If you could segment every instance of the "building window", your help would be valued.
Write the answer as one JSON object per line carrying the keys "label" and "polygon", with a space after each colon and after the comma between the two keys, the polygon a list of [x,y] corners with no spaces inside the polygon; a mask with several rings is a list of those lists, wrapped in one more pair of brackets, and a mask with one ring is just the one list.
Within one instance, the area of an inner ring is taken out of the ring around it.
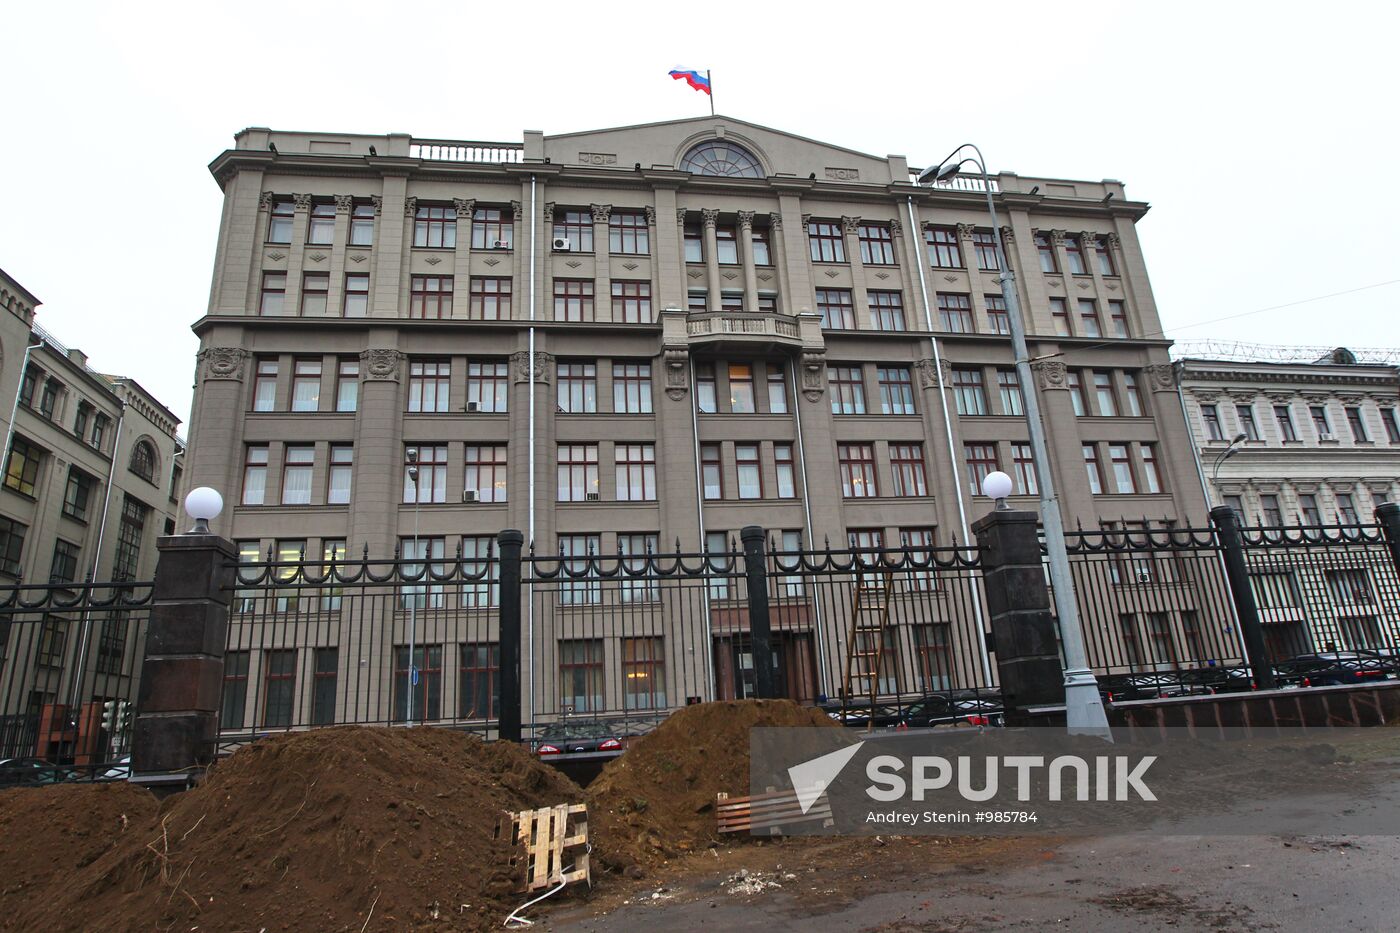
{"label": "building window", "polygon": [[1016,370],[998,369],[997,374],[999,397],[1002,415],[1021,416],[1024,412],[1024,401]]}
{"label": "building window", "polygon": [[262,723],[265,728],[289,727],[292,722],[293,704],[295,689],[296,649],[278,649],[264,652],[264,713]]}
{"label": "building window", "polygon": [[92,477],[75,467],[70,467],[65,492],[62,510],[64,515],[79,521],[86,521],[95,481]]}
{"label": "building window", "polygon": [[512,280],[508,278],[491,278],[473,277],[470,281],[469,308],[469,318],[475,320],[507,320],[511,318]]}
{"label": "building window", "polygon": [[905,366],[884,366],[876,368],[881,398],[881,413],[888,415],[909,415],[916,414],[915,400],[911,372],[910,368]]}
{"label": "building window", "polygon": [[1034,460],[1031,445],[1022,443],[1012,443],[1011,448],[1016,494],[1021,495],[1038,495],[1038,486],[1034,466]]}
{"label": "building window", "polygon": [[468,361],[467,374],[467,407],[470,411],[474,404],[477,411],[485,413],[498,413],[507,411],[508,387],[508,367],[505,361]]}
{"label": "building window", "polygon": [[220,728],[226,730],[234,730],[243,728],[245,724],[245,715],[249,660],[249,651],[245,650],[230,651],[225,654],[220,721]]}
{"label": "building window", "polygon": [[598,535],[580,534],[576,535],[564,535],[559,537],[560,554],[563,559],[562,568],[574,579],[563,584],[559,591],[561,604],[571,605],[591,603],[595,604],[601,601],[601,585],[596,576],[596,567],[593,562],[599,552],[600,542]]}
{"label": "building window", "polygon": [[332,245],[334,240],[334,232],[336,212],[335,203],[314,203],[311,207],[308,226],[307,245]]}
{"label": "building window", "polygon": [[868,296],[875,328],[881,332],[903,331],[907,329],[901,295],[898,291],[868,290]]}
{"label": "building window", "polygon": [[1400,444],[1400,416],[1395,408],[1382,408],[1380,411],[1389,444]]}
{"label": "building window", "polygon": [[408,403],[407,410],[411,413],[434,412],[445,412],[449,410],[450,360],[411,360],[409,368]]}
{"label": "building window", "polygon": [[1071,332],[1066,299],[1058,297],[1050,297],[1049,302],[1055,332],[1056,336],[1072,336]]}
{"label": "building window", "polygon": [[755,413],[756,405],[754,388],[753,367],[748,364],[728,364],[728,375],[731,409],[731,413]]}
{"label": "building window", "polygon": [[347,274],[345,278],[345,291],[343,301],[343,317],[363,317],[367,315],[369,299],[369,274]]}
{"label": "building window", "polygon": [[1336,493],[1336,503],[1339,523],[1347,525],[1355,525],[1358,521],[1357,513],[1352,495],[1343,493]]}
{"label": "building window", "polygon": [[74,435],[80,440],[84,440],[86,436],[88,426],[93,409],[85,402],[80,402],[77,407],[74,423]]}
{"label": "building window", "polygon": [[1076,416],[1082,417],[1086,415],[1087,410],[1081,375],[1078,370],[1067,370],[1066,381],[1072,404],[1072,408]]}
{"label": "building window", "polygon": [[566,210],[557,214],[553,227],[553,237],[568,239],[570,243],[570,251],[589,253],[594,252],[594,227],[590,211]]}
{"label": "building window", "polygon": [[491,608],[499,605],[499,561],[492,559],[495,546],[495,538],[488,536],[464,536],[461,540],[461,548],[464,560],[462,572],[473,579],[464,585],[462,593],[463,607],[468,608]]}
{"label": "building window", "polygon": [[[1262,521],[1265,526],[1272,527],[1277,527],[1283,524],[1282,512],[1277,494],[1260,494],[1260,501]],[[1144,464],[1146,465],[1146,454],[1150,448],[1144,445]]]}
{"label": "building window", "polygon": [[149,441],[141,440],[134,445],[129,464],[130,471],[146,481],[154,483],[156,467],[156,454],[153,446]]}
{"label": "building window", "polygon": [[1105,417],[1114,417],[1118,415],[1118,408],[1112,385],[1112,376],[1110,372],[1096,371],[1092,372],[1098,414]]}
{"label": "building window", "polygon": [[289,200],[274,200],[270,206],[269,222],[266,243],[271,244],[290,244],[295,210],[295,204]]}
{"label": "building window", "polygon": [[650,282],[613,281],[611,285],[612,301],[612,320],[625,323],[644,324],[652,324],[652,315]]}
{"label": "building window", "polygon": [[417,207],[415,217],[413,247],[418,248],[456,248],[456,211],[454,207],[425,205]]}
{"label": "building window", "polygon": [[953,664],[949,624],[918,624],[914,630],[916,641],[915,647],[920,679],[925,691],[942,691],[952,688]]}
{"label": "building window", "polygon": [[329,449],[329,466],[326,502],[332,505],[349,503],[351,499],[353,470],[353,444],[332,444]]}
{"label": "building window", "polygon": [[1085,264],[1080,242],[1077,237],[1071,235],[1064,237],[1064,246],[1069,272],[1075,275],[1082,275],[1087,274],[1087,268]]}
{"label": "building window", "polygon": [[652,396],[651,367],[649,363],[628,363],[614,362],[613,367],[613,376],[614,412],[634,414],[653,412]]}
{"label": "building window", "polygon": [[1145,492],[1154,494],[1161,493],[1163,489],[1154,445],[1145,443],[1139,445],[1145,482]]}
{"label": "building window", "polygon": [[76,578],[80,548],[76,544],[60,539],[56,539],[51,563],[50,584],[72,584]]}
{"label": "building window", "polygon": [[816,292],[817,306],[823,328],[851,330],[856,329],[852,294],[849,289],[826,289],[818,288]]}
{"label": "building window", "polygon": [[707,500],[717,500],[723,498],[723,487],[721,453],[721,448],[719,444],[702,444],[700,448],[701,472],[702,476],[703,498]]}
{"label": "building window", "polygon": [[1300,517],[1304,525],[1315,526],[1321,524],[1322,518],[1315,494],[1299,494]]}
{"label": "building window", "polygon": [[625,637],[622,642],[622,672],[624,692],[624,705],[627,710],[664,709],[666,705],[664,670],[663,638],[659,636]]}
{"label": "building window", "polygon": [[738,497],[742,499],[757,499],[763,496],[759,448],[758,444],[736,444],[735,450]]}
{"label": "building window", "polygon": [[38,383],[42,378],[42,372],[32,365],[27,367],[22,378],[18,394],[21,404],[29,408],[33,407],[33,396]]}
{"label": "building window", "polygon": [[1058,273],[1058,267],[1055,256],[1054,250],[1046,234],[1036,233],[1034,237],[1034,243],[1038,254],[1041,271],[1045,273]]}
{"label": "building window", "polygon": [[112,573],[115,581],[128,581],[137,579],[140,553],[146,520],[149,508],[130,496],[124,496],[118,528],[118,538]]}
{"label": "building window", "polygon": [[645,256],[651,251],[651,236],[647,229],[647,215],[637,210],[615,210],[608,218],[608,251],[621,254]]}
{"label": "building window", "polygon": [[39,412],[45,419],[53,420],[58,398],[63,385],[53,378],[49,378],[44,382],[39,403]]}
{"label": "building window", "polygon": [[921,444],[892,444],[889,449],[893,479],[893,495],[898,496],[926,496],[927,492],[923,448]]}
{"label": "building window", "polygon": [[405,453],[403,503],[442,503],[446,501],[448,449],[446,445],[428,445],[424,446],[406,446]]}
{"label": "building window", "polygon": [[1206,428],[1208,440],[1222,441],[1224,437],[1217,405],[1201,405],[1202,420]]}
{"label": "building window", "polygon": [[357,203],[353,208],[349,228],[349,246],[372,246],[373,242],[375,210],[373,204]]}
{"label": "building window", "polygon": [[1124,382],[1124,396],[1126,403],[1126,414],[1133,417],[1142,417],[1144,410],[1139,385],[1135,374],[1126,371],[1123,376]]}
{"label": "building window", "polygon": [[1081,336],[1092,337],[1101,337],[1102,333],[1096,304],[1093,299],[1080,298],[1078,304],[1081,324],[1080,330]]}
{"label": "building window", "polygon": [[301,314],[305,316],[323,316],[327,314],[328,304],[329,273],[304,273],[301,300]]}
{"label": "building window", "polygon": [[596,712],[604,709],[604,664],[603,641],[599,639],[574,639],[559,641],[559,663],[560,703],[576,713]]}
{"label": "building window", "polygon": [[1346,407],[1345,413],[1353,441],[1358,444],[1369,443],[1369,438],[1364,425],[1360,408],[1356,407]]}
{"label": "building window", "polygon": [[683,234],[685,262],[704,263],[704,241],[702,228],[699,224],[687,223],[684,227]]}
{"label": "building window", "polygon": [[6,470],[4,484],[8,488],[29,497],[34,497],[43,451],[16,434],[12,440]]}
{"label": "building window", "polygon": [[925,230],[925,237],[931,264],[934,268],[963,269],[958,232],[954,227],[930,227]]}
{"label": "building window", "polygon": [[336,720],[336,698],[338,663],[338,649],[334,647],[314,648],[314,659],[311,724],[324,726],[334,724]]}
{"label": "building window", "polygon": [[[399,608],[442,608],[445,603],[445,588],[439,584],[426,582],[431,574],[446,575],[446,565],[442,561],[446,548],[445,539],[440,536],[401,538],[400,551],[405,562],[401,567],[400,574],[406,579],[421,581],[400,587]],[[425,573],[424,561],[429,562]]]}
{"label": "building window", "polygon": [[1314,427],[1318,434],[1320,440],[1325,439],[1332,439],[1331,430],[1329,417],[1324,406],[1310,406],[1309,410],[1313,423]]}
{"label": "building window", "polygon": [[[1101,276],[1113,276],[1117,275],[1108,242],[1108,237],[1098,236],[1093,238],[1094,247],[1098,260]],[[1119,336],[1126,336],[1125,332]]]}
{"label": "building window", "polygon": [[310,504],[315,450],[314,445],[285,445],[284,456],[281,501],[282,505],[301,505]]}
{"label": "building window", "polygon": [[17,578],[20,572],[20,564],[27,527],[7,517],[0,516],[0,573]]}
{"label": "building window", "polygon": [[696,364],[695,369],[697,410],[702,413],[715,413],[717,409],[717,398],[716,379],[713,364]]}
{"label": "building window", "polygon": [[1000,266],[997,254],[997,243],[995,233],[989,230],[977,230],[972,233],[972,239],[978,266],[981,271],[1000,272]]}
{"label": "building window", "polygon": [[394,676],[393,685],[395,722],[436,720],[441,718],[442,682],[442,644],[414,646],[412,650],[412,670],[417,676],[417,685],[412,685],[413,678],[410,674],[410,648],[405,645],[394,646]]}
{"label": "building window", "polygon": [[846,262],[846,258],[843,235],[840,224],[826,221],[813,221],[808,224],[808,230],[810,257],[813,262]]}
{"label": "building window", "polygon": [[792,498],[796,497],[795,486],[795,467],[792,444],[774,444],[774,450],[777,484],[777,498]]}
{"label": "building window", "polygon": [[1004,297],[1000,295],[984,295],[987,311],[989,325],[992,333],[1002,335],[1007,335],[1011,333],[1009,313]]}
{"label": "building window", "polygon": [[556,379],[557,385],[557,410],[563,413],[595,413],[597,409],[597,388],[596,363],[558,363]]}
{"label": "building window", "polygon": [[752,231],[753,253],[753,261],[756,266],[772,266],[769,230],[762,228],[754,227]]}
{"label": "building window", "polygon": [[322,363],[320,359],[294,361],[292,384],[291,410],[295,412],[314,412],[319,410],[319,402],[321,387]]}
{"label": "building window", "polygon": [[554,286],[554,317],[555,321],[578,322],[591,322],[595,320],[594,299],[594,285],[593,280],[556,279]]}
{"label": "building window", "polygon": [[717,262],[722,265],[739,265],[739,254],[737,242],[737,233],[734,226],[720,224],[715,227]]}
{"label": "building window", "polygon": [[988,404],[981,369],[954,367],[952,371],[952,379],[957,414],[962,415],[988,415]]}
{"label": "building window", "polygon": [[1108,450],[1116,492],[1122,494],[1131,494],[1137,492],[1127,445],[1109,445]]}
{"label": "building window", "polygon": [[982,495],[982,486],[987,475],[1000,469],[996,445],[987,443],[964,443],[964,449],[969,481],[969,490],[972,495]]}
{"label": "building window", "polygon": [[616,444],[614,450],[616,495],[617,501],[651,501],[657,499],[655,448],[653,444]]}
{"label": "building window", "polygon": [[1102,475],[1099,464],[1096,445],[1092,444],[1083,444],[1082,449],[1091,494],[1098,495],[1103,493],[1103,486]]}
{"label": "building window", "polygon": [[721,310],[728,312],[741,312],[745,310],[743,293],[736,291],[723,291],[721,294]]}
{"label": "building window", "polygon": [[838,444],[838,450],[843,497],[850,498],[877,497],[878,491],[874,452],[874,446],[870,444]]}
{"label": "building window", "polygon": [[253,412],[269,412],[275,410],[278,369],[278,364],[276,360],[260,360],[257,364],[253,390]]}
{"label": "building window", "polygon": [[245,452],[242,504],[255,506],[265,504],[268,458],[268,447],[265,443],[258,445],[248,445]]}
{"label": "building window", "polygon": [[287,274],[283,272],[263,272],[259,311],[264,316],[282,315],[284,308]]}
{"label": "building window", "polygon": [[831,408],[833,414],[864,414],[866,410],[862,370],[860,366],[829,366],[828,371]]}
{"label": "building window", "polygon": [[881,224],[860,224],[857,231],[861,260],[864,264],[887,265],[895,265],[895,257],[890,226]]}
{"label": "building window", "polygon": [[1124,301],[1111,299],[1107,301],[1113,336],[1121,338],[1129,337],[1129,332]]}
{"label": "building window", "polygon": [[975,329],[968,295],[938,292],[937,299],[940,329],[952,333],[972,333]]}
{"label": "building window", "polygon": [[513,220],[510,211],[497,208],[478,208],[473,212],[471,249],[511,249],[513,241]]}
{"label": "building window", "polygon": [[103,620],[99,631],[96,662],[96,669],[99,673],[116,675],[123,673],[127,642],[127,631],[131,623],[130,614],[123,610],[116,610],[107,618]]}
{"label": "building window", "polygon": [[688,290],[687,297],[687,310],[692,313],[701,313],[708,310],[708,295],[704,290]]}
{"label": "building window", "polygon": [[459,718],[469,720],[497,718],[500,701],[499,670],[500,664],[500,647],[498,643],[475,643],[460,645],[459,680]]}
{"label": "building window", "polygon": [[357,408],[359,379],[359,361],[353,360],[338,360],[336,396],[336,412],[354,412]]}
{"label": "building window", "polygon": [[786,385],[784,363],[771,361],[766,364],[768,395],[768,412],[774,414],[784,414],[788,412],[788,400],[786,392]]}
{"label": "building window", "polygon": [[507,445],[466,445],[465,450],[465,491],[474,495],[476,501],[490,503],[503,503],[507,501],[508,486]]}
{"label": "building window", "polygon": [[560,444],[558,448],[558,462],[557,471],[558,487],[557,500],[563,502],[579,502],[599,499],[598,448],[597,444]]}
{"label": "building window", "polygon": [[1252,405],[1236,405],[1236,411],[1241,430],[1249,441],[1258,441],[1260,437]]}
{"label": "building window", "polygon": [[429,276],[413,275],[411,279],[410,304],[410,318],[423,319],[445,319],[452,317],[452,311],[454,280],[452,276]]}

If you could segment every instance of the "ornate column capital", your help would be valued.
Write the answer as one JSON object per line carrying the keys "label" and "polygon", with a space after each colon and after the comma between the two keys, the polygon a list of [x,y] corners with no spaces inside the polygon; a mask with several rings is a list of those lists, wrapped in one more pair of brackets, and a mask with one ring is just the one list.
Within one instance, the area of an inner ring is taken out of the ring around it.
{"label": "ornate column capital", "polygon": [[720,211],[716,209],[701,209],[702,222],[705,228],[712,229],[716,226],[720,215]]}
{"label": "ornate column capital", "polygon": [[547,224],[552,224],[554,220],[555,202],[546,202],[543,206],[543,221]]}
{"label": "ornate column capital", "polygon": [[801,354],[800,363],[801,381],[803,395],[808,401],[814,403],[819,401],[827,388],[825,350],[804,349]]}
{"label": "ornate column capital", "polygon": [[376,217],[380,216],[382,211],[383,199],[381,195],[371,195],[371,202],[373,206],[373,212]]}
{"label": "ornate column capital", "polygon": [[366,349],[360,353],[362,378],[366,381],[400,381],[401,363],[405,355],[396,349],[382,348]]}
{"label": "ornate column capital", "polygon": [[966,223],[957,223],[956,228],[959,239],[971,239],[974,232],[974,225]]}
{"label": "ornate column capital", "polygon": [[212,347],[201,350],[197,355],[199,362],[200,377],[202,381],[220,380],[243,381],[244,375],[244,364],[249,355],[247,350],[237,347]]}
{"label": "ornate column capital", "polygon": [[354,196],[346,195],[336,195],[335,200],[336,214],[349,214],[353,208]]}
{"label": "ornate column capital", "polygon": [[453,201],[458,219],[471,219],[474,213],[475,207],[475,199],[458,199],[454,198]]}
{"label": "ornate column capital", "polygon": [[898,217],[889,221],[889,228],[892,236],[898,237],[903,235],[903,223]]}
{"label": "ornate column capital", "polygon": [[755,216],[755,211],[738,211],[738,221],[741,228],[751,229]]}
{"label": "ornate column capital", "polygon": [[774,212],[769,214],[769,219],[770,229],[777,230],[782,230],[782,217],[780,213]]}
{"label": "ornate column capital", "polygon": [[1038,387],[1042,390],[1069,390],[1066,364],[1057,360],[1043,360],[1032,364],[1032,368],[1035,374]]}
{"label": "ornate column capital", "polygon": [[842,216],[841,221],[844,232],[848,234],[853,234],[857,233],[862,221],[861,217],[851,216]]}
{"label": "ornate column capital", "polygon": [[656,224],[656,208],[651,205],[644,206],[644,212],[648,226],[654,227]]}
{"label": "ornate column capital", "polygon": [[681,225],[685,225],[687,218],[688,210],[684,208],[678,208],[676,212],[677,223]]}
{"label": "ornate column capital", "polygon": [[512,222],[519,222],[523,217],[522,201],[517,200],[512,200],[510,203],[510,207],[512,214]]}
{"label": "ornate column capital", "polygon": [[512,353],[511,358],[513,379],[515,383],[527,383],[531,381],[532,369],[534,381],[539,383],[550,384],[555,366],[555,358],[552,354],[542,351],[535,351],[532,367],[529,352],[523,350]]}
{"label": "ornate column capital", "polygon": [[1175,391],[1177,384],[1177,376],[1176,369],[1171,363],[1159,363],[1146,366],[1146,373],[1154,391]]}
{"label": "ornate column capital", "polygon": [[612,205],[608,204],[591,204],[590,207],[594,223],[606,223],[609,219],[612,209]]}
{"label": "ornate column capital", "polygon": [[801,216],[801,222],[804,229],[808,228],[812,220],[812,215],[809,213],[803,213]]}
{"label": "ornate column capital", "polygon": [[689,352],[685,347],[679,348],[666,348],[664,353],[666,394],[674,401],[680,401],[689,392]]}
{"label": "ornate column capital", "polygon": [[270,191],[264,191],[259,194],[258,211],[268,211],[274,198],[274,193]]}
{"label": "ornate column capital", "polygon": [[1106,233],[1106,242],[1108,247],[1113,250],[1117,250],[1121,249],[1121,241],[1119,235],[1115,232]]}
{"label": "ornate column capital", "polygon": [[1049,232],[1050,242],[1052,246],[1059,247],[1063,247],[1066,234],[1065,230],[1054,229]]}
{"label": "ornate column capital", "polygon": [[417,197],[406,197],[404,203],[404,215],[407,217],[415,217],[417,210]]}
{"label": "ornate column capital", "polygon": [[294,211],[309,211],[312,203],[312,194],[301,194],[293,193]]}
{"label": "ornate column capital", "polygon": [[1000,229],[1001,235],[1004,245],[1008,246],[1014,242],[1014,229],[1010,226],[1002,226]]}

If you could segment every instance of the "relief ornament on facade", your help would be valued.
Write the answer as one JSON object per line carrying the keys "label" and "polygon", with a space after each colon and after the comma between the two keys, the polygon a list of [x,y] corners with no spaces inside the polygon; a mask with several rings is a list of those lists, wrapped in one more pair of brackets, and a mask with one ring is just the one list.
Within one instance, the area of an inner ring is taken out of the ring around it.
{"label": "relief ornament on facade", "polygon": [[[534,354],[533,375],[533,380],[538,383],[548,384],[555,364],[555,357],[549,353],[537,350]],[[529,351],[517,351],[511,355],[511,359],[514,382],[519,383],[526,383],[532,380],[532,369],[529,359],[530,355]]]}
{"label": "relief ornament on facade", "polygon": [[1038,386],[1041,390],[1068,390],[1067,371],[1066,363],[1056,360],[1042,360],[1031,365],[1035,372]]}
{"label": "relief ornament on facade", "polygon": [[689,354],[687,349],[683,348],[666,349],[664,357],[665,367],[666,393],[674,402],[683,399],[689,388]]}
{"label": "relief ornament on facade", "polygon": [[362,350],[360,357],[366,381],[399,381],[401,365],[404,354],[397,350],[384,348]]}
{"label": "relief ornament on facade", "polygon": [[203,380],[223,380],[242,381],[244,374],[244,364],[248,356],[248,351],[237,347],[211,347],[199,351],[198,358],[202,366]]}

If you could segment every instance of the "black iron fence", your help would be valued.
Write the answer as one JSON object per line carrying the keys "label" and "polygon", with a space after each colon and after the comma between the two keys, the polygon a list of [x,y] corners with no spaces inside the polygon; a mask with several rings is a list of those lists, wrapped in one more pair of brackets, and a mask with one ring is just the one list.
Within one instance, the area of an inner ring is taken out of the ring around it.
{"label": "black iron fence", "polygon": [[89,766],[111,761],[126,754],[133,706],[138,694],[145,629],[153,584],[143,582],[30,585],[21,583],[0,587],[0,759],[39,757],[53,763]]}

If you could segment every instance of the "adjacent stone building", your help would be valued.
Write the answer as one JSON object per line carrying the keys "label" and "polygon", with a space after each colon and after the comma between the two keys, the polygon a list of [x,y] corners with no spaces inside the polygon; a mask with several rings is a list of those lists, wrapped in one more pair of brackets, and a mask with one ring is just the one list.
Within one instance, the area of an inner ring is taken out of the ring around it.
{"label": "adjacent stone building", "polygon": [[980,495],[979,478],[999,467],[1016,478],[1018,506],[1036,507],[1021,391],[1040,391],[1065,515],[1091,528],[1127,515],[1204,522],[1205,504],[1135,224],[1149,209],[1117,183],[998,175],[991,181],[1026,317],[1037,386],[1018,386],[981,180],[920,187],[904,157],[872,155],[720,116],[491,143],[247,129],[209,166],[225,197],[208,312],[193,325],[200,339],[188,483],[219,488],[229,503],[214,528],[238,542],[246,558],[271,550],[280,555],[479,555],[500,528],[520,528],[546,554],[716,548],[746,524],[762,524],[778,541],[895,546],[966,540],[969,522],[992,504]]}

